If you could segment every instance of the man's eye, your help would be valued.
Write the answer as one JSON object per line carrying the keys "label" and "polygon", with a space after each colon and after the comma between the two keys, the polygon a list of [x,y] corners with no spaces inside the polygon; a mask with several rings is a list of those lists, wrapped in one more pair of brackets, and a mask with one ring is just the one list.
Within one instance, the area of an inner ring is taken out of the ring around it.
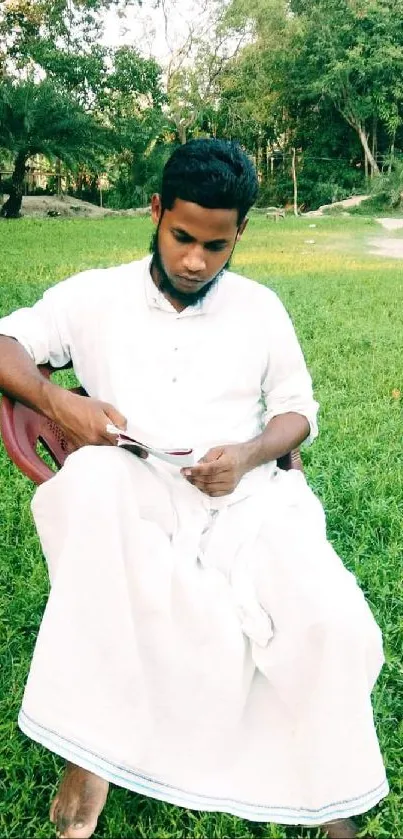
{"label": "man's eye", "polygon": [[175,232],[174,237],[179,243],[189,243],[189,241],[191,241],[188,237],[182,234],[176,233]]}
{"label": "man's eye", "polygon": [[224,250],[226,246],[225,244],[216,244],[213,243],[205,245],[206,249],[212,252],[219,252]]}

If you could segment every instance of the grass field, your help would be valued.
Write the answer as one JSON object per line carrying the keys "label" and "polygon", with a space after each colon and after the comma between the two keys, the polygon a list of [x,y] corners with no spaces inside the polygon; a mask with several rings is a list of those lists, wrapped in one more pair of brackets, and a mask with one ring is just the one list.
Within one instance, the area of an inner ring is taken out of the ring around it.
{"label": "grass field", "polygon": [[[291,313],[313,375],[316,394],[321,404],[321,436],[303,456],[309,481],[326,506],[330,539],[362,586],[385,636],[386,663],[374,695],[375,714],[391,787],[389,798],[377,809],[358,819],[361,830],[379,839],[403,836],[402,753],[402,560],[403,482],[402,454],[403,400],[403,262],[366,255],[365,240],[383,232],[374,222],[361,218],[288,219],[276,225],[259,216],[253,219],[238,249],[233,268],[276,289]],[[55,834],[47,819],[48,804],[63,762],[27,740],[17,729],[16,718],[31,655],[47,593],[47,577],[28,508],[34,487],[13,467],[0,446],[0,646],[1,663],[0,692],[1,762],[0,791],[0,837],[49,837]],[[24,220],[0,223],[0,315],[23,305],[30,305],[47,286],[82,269],[130,261],[146,253],[152,228],[148,219],[108,218],[101,220]],[[187,812],[114,788],[96,833],[106,839],[153,837],[157,839],[195,839],[317,837],[321,831],[250,823],[229,816]]]}

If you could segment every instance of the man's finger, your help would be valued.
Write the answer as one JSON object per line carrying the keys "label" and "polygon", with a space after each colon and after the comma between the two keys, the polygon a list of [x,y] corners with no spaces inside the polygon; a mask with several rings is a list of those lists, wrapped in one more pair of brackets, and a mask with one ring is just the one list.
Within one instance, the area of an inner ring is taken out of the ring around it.
{"label": "man's finger", "polygon": [[200,458],[199,463],[206,463],[216,461],[222,457],[225,451],[223,447],[219,446],[208,450],[204,455]]}
{"label": "man's finger", "polygon": [[219,483],[229,483],[231,473],[228,471],[224,473],[218,473],[212,476],[190,475],[186,478],[187,481],[193,484],[211,485]]}
{"label": "man's finger", "polygon": [[103,403],[102,407],[107,418],[110,422],[118,428],[124,431],[127,426],[127,419],[113,406],[107,403]]}
{"label": "man's finger", "polygon": [[206,494],[210,497],[218,497],[230,494],[235,490],[233,486],[229,487],[223,484],[213,488],[201,490],[205,494]]}
{"label": "man's finger", "polygon": [[117,434],[111,433],[113,432],[107,432],[106,427],[103,431],[101,436],[103,441],[110,445],[112,445],[116,446],[117,444]]}
{"label": "man's finger", "polygon": [[208,480],[204,481],[198,480],[194,480],[188,481],[194,486],[195,486],[203,491],[207,490],[207,491],[215,489],[222,487],[231,486],[233,481],[229,481],[222,478],[216,480]]}
{"label": "man's finger", "polygon": [[186,477],[206,479],[210,477],[214,477],[218,475],[228,473],[231,469],[231,464],[227,461],[221,460],[208,463],[199,463],[195,466],[186,468],[182,470],[182,475]]}
{"label": "man's finger", "polygon": [[232,487],[231,489],[226,488],[226,489],[218,491],[215,491],[208,493],[210,497],[221,497],[230,494],[234,491]]}
{"label": "man's finger", "polygon": [[233,492],[234,487],[233,483],[229,483],[225,481],[217,481],[219,482],[201,483],[194,482],[193,485],[202,492],[210,495],[216,492],[221,491],[225,493]]}

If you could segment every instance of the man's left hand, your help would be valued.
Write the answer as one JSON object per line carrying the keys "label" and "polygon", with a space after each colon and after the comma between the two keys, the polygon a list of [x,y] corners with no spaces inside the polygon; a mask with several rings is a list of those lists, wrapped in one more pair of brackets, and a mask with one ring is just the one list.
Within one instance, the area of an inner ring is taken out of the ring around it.
{"label": "man's left hand", "polygon": [[195,466],[182,469],[181,474],[191,483],[207,495],[214,497],[224,496],[233,492],[244,474],[248,471],[246,449],[245,444],[232,444],[211,448]]}

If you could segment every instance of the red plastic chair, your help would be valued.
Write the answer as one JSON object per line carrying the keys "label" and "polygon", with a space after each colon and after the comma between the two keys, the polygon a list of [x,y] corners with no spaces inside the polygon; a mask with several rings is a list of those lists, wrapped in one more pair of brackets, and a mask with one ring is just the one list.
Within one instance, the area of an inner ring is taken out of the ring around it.
{"label": "red plastic chair", "polygon": [[[12,460],[22,472],[36,484],[40,484],[52,477],[55,472],[46,463],[36,449],[40,442],[51,457],[56,471],[62,466],[66,458],[75,448],[62,429],[54,422],[39,414],[35,411],[4,395],[0,404],[0,430],[6,450]],[[283,469],[303,469],[299,451],[295,450],[278,460],[279,467]],[[47,365],[38,367],[42,374],[47,377],[57,371],[53,368]],[[72,388],[73,392],[85,394],[82,388]]]}
{"label": "red plastic chair", "polygon": [[[7,452],[11,459],[23,473],[35,483],[39,485],[54,475],[54,470],[48,466],[43,458],[36,450],[40,442],[50,456],[56,470],[62,466],[66,458],[75,448],[64,432],[57,424],[20,403],[4,395],[1,400],[0,407],[0,432]],[[56,371],[49,365],[39,367],[40,372],[47,378]],[[74,392],[83,393],[82,388],[72,388]]]}

